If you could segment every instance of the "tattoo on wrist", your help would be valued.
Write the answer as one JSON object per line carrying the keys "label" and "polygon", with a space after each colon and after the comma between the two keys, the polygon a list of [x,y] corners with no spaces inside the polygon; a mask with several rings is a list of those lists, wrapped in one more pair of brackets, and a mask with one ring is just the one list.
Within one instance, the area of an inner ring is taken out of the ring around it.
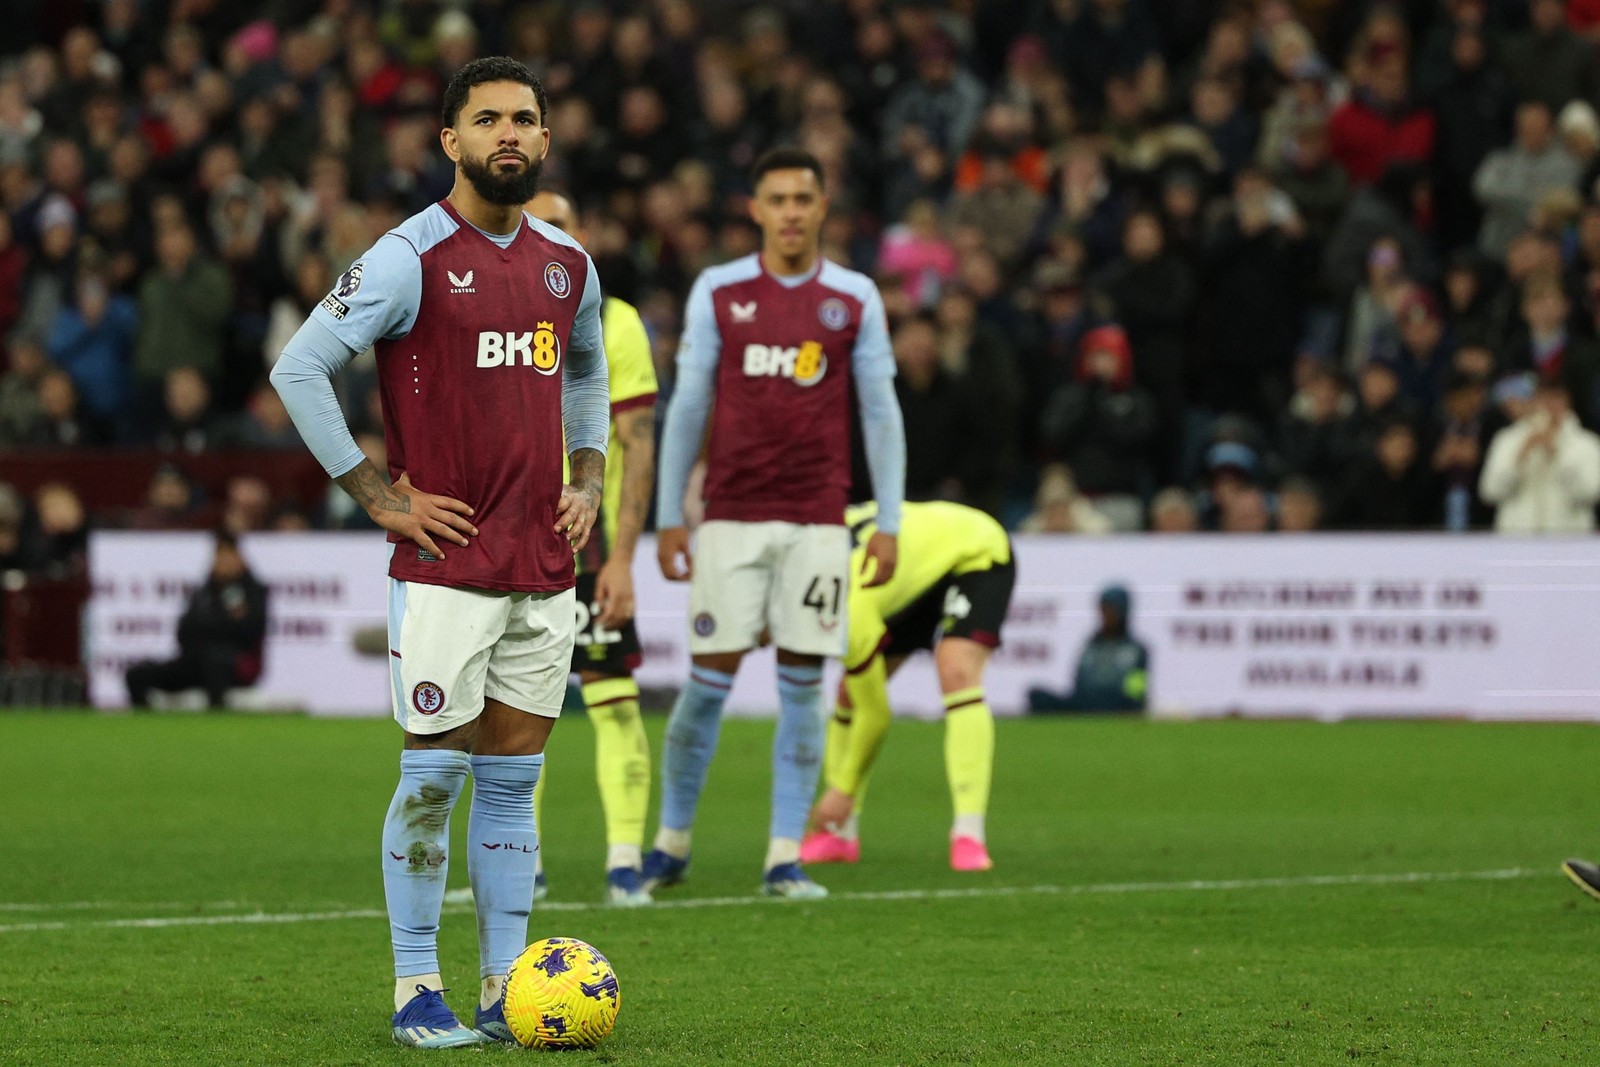
{"label": "tattoo on wrist", "polygon": [[369,510],[379,510],[406,513],[411,512],[411,501],[409,496],[396,490],[385,481],[370,461],[364,460],[358,466],[335,480],[356,502]]}

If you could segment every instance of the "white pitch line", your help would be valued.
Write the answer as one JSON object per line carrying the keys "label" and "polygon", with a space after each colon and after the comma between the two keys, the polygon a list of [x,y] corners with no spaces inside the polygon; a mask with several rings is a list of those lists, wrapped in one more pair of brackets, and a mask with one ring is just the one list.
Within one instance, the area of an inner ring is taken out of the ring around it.
{"label": "white pitch line", "polygon": [[[826,900],[837,902],[919,901],[1022,896],[1070,896],[1352,886],[1373,886],[1478,881],[1500,881],[1540,876],[1552,873],[1523,867],[1473,871],[1293,876],[1263,878],[998,887],[847,892],[832,893]],[[366,908],[315,912],[271,913],[94,920],[81,922],[53,921],[0,924],[0,933],[26,932],[92,928],[157,928],[232,925],[270,925],[387,918],[383,909]],[[788,904],[780,898],[754,896],[695,898],[660,901],[644,911]],[[547,902],[536,905],[533,913],[610,910],[609,904],[581,902]],[[470,906],[452,904],[443,909],[451,913],[471,912]]]}

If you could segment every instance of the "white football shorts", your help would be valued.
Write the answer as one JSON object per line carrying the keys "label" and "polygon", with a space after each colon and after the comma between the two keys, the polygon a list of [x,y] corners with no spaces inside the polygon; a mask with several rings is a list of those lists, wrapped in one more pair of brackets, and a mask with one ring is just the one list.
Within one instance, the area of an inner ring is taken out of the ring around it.
{"label": "white football shorts", "polygon": [[851,546],[848,529],[842,525],[714,520],[701,524],[695,539],[690,597],[690,652],[696,654],[744,651],[758,647],[763,631],[768,629],[775,647],[802,654],[836,657],[844,655]]}
{"label": "white football shorts", "polygon": [[486,697],[522,711],[558,718],[565,696],[575,635],[574,592],[508,592],[390,580],[388,602],[393,718],[411,734],[436,735],[476,719],[482,711]]}

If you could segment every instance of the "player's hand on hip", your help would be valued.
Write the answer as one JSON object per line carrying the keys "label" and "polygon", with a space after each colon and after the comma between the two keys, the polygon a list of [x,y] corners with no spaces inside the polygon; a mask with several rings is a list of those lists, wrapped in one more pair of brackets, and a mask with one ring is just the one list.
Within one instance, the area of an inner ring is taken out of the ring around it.
{"label": "player's hand on hip", "polygon": [[566,536],[572,549],[577,552],[587,544],[598,513],[598,493],[591,489],[563,485],[559,501],[555,527],[555,532]]}
{"label": "player's hand on hip", "polygon": [[658,531],[657,548],[658,560],[663,576],[670,581],[683,581],[692,578],[693,566],[687,527],[677,526]]}
{"label": "player's hand on hip", "polygon": [[610,630],[619,627],[634,616],[635,608],[634,585],[629,562],[619,557],[613,557],[599,570],[596,577],[595,596],[600,608],[599,623]]}
{"label": "player's hand on hip", "polygon": [[381,502],[369,507],[368,513],[380,527],[410,539],[427,552],[441,559],[445,557],[434,538],[465,547],[471,538],[480,532],[468,518],[474,510],[466,503],[450,497],[422,492],[411,484],[408,473],[403,473],[393,486],[393,490],[405,500],[406,507],[399,509],[387,507]]}
{"label": "player's hand on hip", "polygon": [[863,575],[871,574],[861,583],[865,589],[885,584],[892,579],[897,565],[897,536],[879,531],[873,534],[869,540],[866,548],[862,566]]}

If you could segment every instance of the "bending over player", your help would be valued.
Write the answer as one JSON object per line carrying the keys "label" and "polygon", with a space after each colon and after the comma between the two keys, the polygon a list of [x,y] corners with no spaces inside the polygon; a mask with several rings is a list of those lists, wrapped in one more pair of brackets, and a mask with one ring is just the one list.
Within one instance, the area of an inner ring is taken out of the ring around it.
{"label": "bending over player", "polygon": [[[889,583],[868,589],[854,582],[849,599],[849,646],[837,709],[828,730],[825,773],[827,790],[812,814],[816,828],[802,843],[803,863],[854,862],[860,857],[856,823],[866,783],[891,721],[887,681],[917,649],[932,648],[946,712],[945,763],[954,809],[949,862],[957,872],[991,869],[985,836],[985,818],[991,783],[994,743],[993,719],[982,688],[984,667],[998,640],[1016,578],[1011,546],[1003,526],[984,512],[958,504],[935,502],[903,504],[898,567]],[[858,547],[876,528],[876,507],[870,504],[851,508],[846,517]]]}
{"label": "bending over player", "polygon": [[[634,619],[633,557],[652,492],[654,476],[654,418],[657,384],[647,332],[636,308],[609,294],[600,307],[609,375],[612,418],[598,534],[578,557],[576,638],[571,669],[580,675],[584,699],[595,734],[596,772],[606,824],[607,901],[618,906],[649,904],[651,895],[642,887],[640,871],[651,774],[648,740],[640,715],[638,686],[632,674],[642,654]],[[527,213],[586,243],[573,204],[563,195],[545,191],[526,204]],[[534,899],[547,894],[541,854]],[[541,806],[545,780],[542,776],[536,794],[536,814]]]}

